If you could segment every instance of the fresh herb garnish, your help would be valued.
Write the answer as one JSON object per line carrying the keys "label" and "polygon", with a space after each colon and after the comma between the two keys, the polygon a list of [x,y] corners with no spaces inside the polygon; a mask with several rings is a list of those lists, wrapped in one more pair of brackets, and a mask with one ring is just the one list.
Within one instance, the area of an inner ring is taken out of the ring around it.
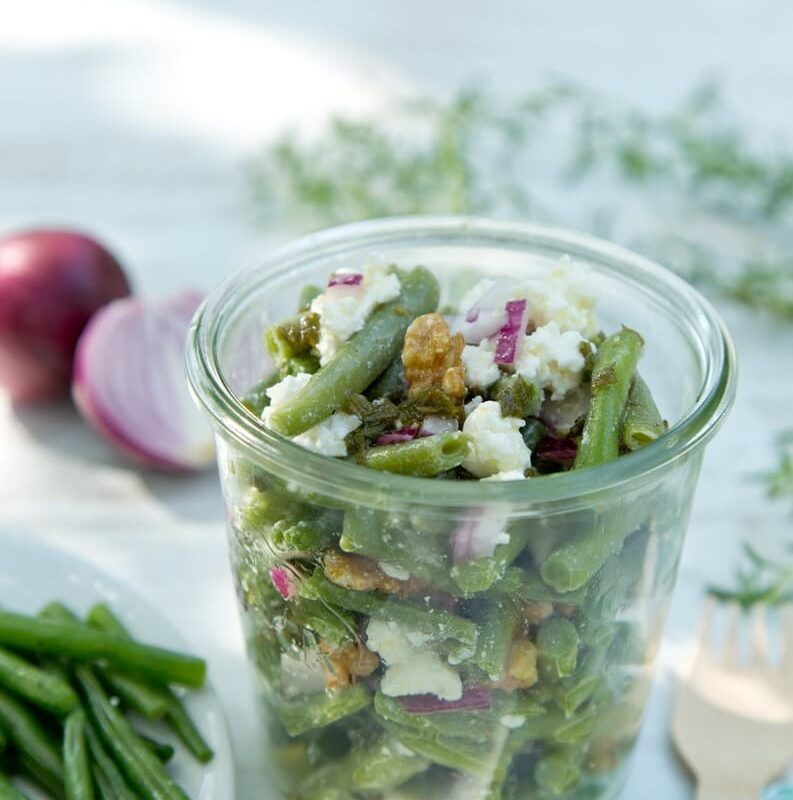
{"label": "fresh herb garnish", "polygon": [[790,556],[786,563],[760,554],[755,547],[748,543],[743,544],[743,553],[745,564],[737,570],[734,588],[713,586],[708,587],[708,593],[722,602],[734,602],[745,608],[758,604],[773,606],[793,601],[793,541],[785,549],[785,553]]}

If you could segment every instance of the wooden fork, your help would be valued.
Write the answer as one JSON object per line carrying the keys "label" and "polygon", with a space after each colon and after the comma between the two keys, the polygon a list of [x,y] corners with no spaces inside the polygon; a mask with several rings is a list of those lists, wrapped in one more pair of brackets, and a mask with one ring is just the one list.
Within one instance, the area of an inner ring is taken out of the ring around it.
{"label": "wooden fork", "polygon": [[712,623],[716,602],[709,600],[704,608],[692,673],[682,680],[673,716],[672,733],[680,753],[697,777],[698,787],[697,800],[757,800],[768,783],[783,772],[793,759],[793,606],[786,606],[781,612],[782,656],[778,663],[772,664],[769,658],[767,613],[761,605],[751,611],[751,656],[747,662],[741,658],[740,636],[742,613],[737,605],[729,605],[730,620],[726,642],[720,651],[715,650],[711,642]]}

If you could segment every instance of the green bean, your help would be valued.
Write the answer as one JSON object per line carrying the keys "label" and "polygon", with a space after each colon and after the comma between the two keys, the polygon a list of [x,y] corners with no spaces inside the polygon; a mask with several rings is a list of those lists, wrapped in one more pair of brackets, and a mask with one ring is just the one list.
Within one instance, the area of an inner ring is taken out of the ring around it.
{"label": "green bean", "polygon": [[68,657],[78,660],[106,659],[109,663],[132,669],[164,682],[180,683],[193,687],[201,687],[205,681],[206,663],[201,659],[112,636],[76,623],[69,623],[31,617],[6,611],[0,611],[0,644],[36,653]]}
{"label": "green bean", "polygon": [[115,695],[128,707],[148,719],[160,719],[165,715],[168,709],[167,699],[163,691],[156,687],[152,687],[136,676],[128,675],[116,670],[101,670],[98,674],[110,691]]}
{"label": "green bean", "polygon": [[298,590],[304,597],[321,600],[336,606],[374,618],[392,621],[426,634],[438,641],[453,639],[470,646],[475,645],[478,633],[476,624],[471,621],[438,608],[424,607],[413,601],[400,601],[376,593],[350,590],[332,583],[318,568],[310,578],[301,582]]}
{"label": "green bean", "polygon": [[604,671],[608,646],[603,646],[587,651],[575,673],[562,681],[554,690],[554,699],[557,706],[568,716],[573,714],[588,700],[592,697],[604,681]]}
{"label": "green bean", "polygon": [[537,635],[538,655],[540,662],[552,670],[558,678],[563,678],[573,674],[578,663],[579,641],[578,633],[574,624],[566,618],[557,616],[551,616],[542,622]]}
{"label": "green bean", "polygon": [[256,417],[261,417],[264,409],[268,407],[270,403],[270,399],[266,392],[270,388],[280,381],[281,377],[279,373],[275,372],[258,383],[254,386],[242,397],[241,402],[243,406],[253,413]]}
{"label": "green bean", "polygon": [[387,740],[376,743],[365,751],[353,752],[349,758],[351,769],[351,781],[354,788],[363,791],[380,792],[390,790],[403,784],[411,778],[427,769],[429,765],[428,761],[414,754],[407,753],[393,742]]}
{"label": "green bean", "polygon": [[162,763],[167,763],[172,759],[175,754],[175,748],[171,745],[167,743],[161,742],[149,736],[137,732],[138,737],[142,740]]}
{"label": "green bean", "polygon": [[285,362],[294,357],[308,354],[317,343],[319,339],[319,320],[318,315],[308,312],[301,312],[294,318],[270,325],[265,331],[264,338],[266,349],[279,369]]}
{"label": "green bean", "polygon": [[598,349],[595,359],[591,378],[592,396],[574,466],[580,468],[593,466],[618,458],[621,428],[628,395],[643,345],[643,338],[631,329],[623,327],[621,331],[609,336]]}
{"label": "green bean", "polygon": [[649,388],[640,375],[635,375],[628,397],[621,432],[621,443],[629,450],[636,450],[652,442],[664,433],[667,427],[655,403]]}
{"label": "green bean", "polygon": [[0,725],[0,754],[2,754],[8,744],[7,737],[4,730]]}
{"label": "green bean", "polygon": [[82,709],[75,709],[67,717],[64,728],[63,748],[64,780],[66,795],[68,800],[94,800],[93,784],[85,735],[86,718]]}
{"label": "green bean", "polygon": [[496,599],[490,602],[480,617],[477,646],[473,661],[485,671],[491,681],[496,682],[501,678],[504,666],[511,648],[515,632],[518,626],[518,618],[513,605],[509,601]]}
{"label": "green bean", "polygon": [[336,515],[323,515],[296,521],[285,519],[279,520],[273,526],[270,533],[270,540],[275,548],[280,552],[286,554],[298,554],[324,550],[339,537],[341,525]]}
{"label": "green bean", "polygon": [[376,380],[366,389],[365,396],[370,400],[385,398],[397,402],[402,400],[406,394],[407,386],[404,367],[400,353]]}
{"label": "green bean", "polygon": [[303,285],[298,297],[298,311],[303,311],[309,308],[314,299],[323,293],[324,290],[320,287],[312,284]]}
{"label": "green bean", "polygon": [[30,711],[13,697],[0,690],[0,723],[14,745],[18,756],[28,756],[31,763],[37,766],[45,778],[56,784],[62,784],[64,775],[62,759],[58,748],[50,736]]}
{"label": "green bean", "polygon": [[430,738],[439,736],[458,737],[471,741],[486,742],[490,740],[498,726],[498,720],[490,713],[462,711],[446,711],[435,713],[416,714],[408,712],[398,699],[377,693],[374,699],[374,709],[377,715],[383,719]]}
{"label": "green bean", "polygon": [[510,567],[505,571],[504,577],[492,585],[492,591],[499,594],[530,602],[545,603],[564,603],[578,606],[583,603],[586,592],[582,589],[565,592],[557,591],[547,584],[536,570],[532,568]]}
{"label": "green bean", "polygon": [[115,762],[107,752],[92,722],[89,720],[85,730],[86,739],[92,762],[93,772],[105,800],[136,800],[135,795],[129,787]]}
{"label": "green bean", "polygon": [[375,447],[365,451],[362,463],[372,469],[400,474],[424,477],[432,477],[459,466],[468,454],[470,439],[462,432],[446,432],[409,441]]}
{"label": "green bean", "polygon": [[545,754],[537,761],[534,771],[535,780],[539,786],[554,795],[562,795],[574,786],[579,781],[581,773],[579,764],[581,755],[569,749],[556,749]]}
{"label": "green bean", "polygon": [[300,597],[290,601],[290,608],[294,621],[298,624],[313,631],[323,639],[338,647],[343,644],[354,640],[357,632],[357,624],[355,618],[345,610],[318,601]]}
{"label": "green bean", "polygon": [[62,779],[58,779],[50,773],[39,763],[25,752],[16,752],[15,757],[16,767],[19,774],[40,787],[55,800],[66,800]]}
{"label": "green bean", "polygon": [[616,514],[600,515],[592,529],[576,531],[551,552],[539,569],[544,581],[560,593],[571,592],[584,587],[601,569],[608,560],[619,553],[627,536],[633,532],[633,528],[626,525]]}
{"label": "green bean", "polygon": [[84,694],[88,707],[106,746],[132,786],[147,800],[187,800],[187,797],[168,774],[162,764],[137,735],[124,717],[110,702],[98,681],[89,668],[79,666],[75,671],[76,678]]}
{"label": "green bean", "polygon": [[[133,694],[137,702],[150,701],[149,708],[157,712],[156,716],[164,716],[166,721],[194,757],[203,764],[209,762],[213,756],[213,751],[204,739],[187,712],[178,696],[166,686],[153,685],[136,676],[130,676],[127,682],[135,690]],[[129,632],[105,604],[97,604],[90,609],[87,618],[89,622],[105,632],[127,639],[131,638]]]}
{"label": "green bean", "polygon": [[279,377],[282,379],[288,376],[294,376],[305,373],[308,374],[313,374],[318,371],[320,367],[320,363],[318,358],[309,354],[304,355],[297,355],[287,359],[282,362],[279,368]]}
{"label": "green bean", "polygon": [[513,524],[508,526],[506,532],[510,541],[496,545],[491,557],[474,560],[456,564],[451,570],[451,577],[465,596],[489,590],[496,581],[504,576],[507,568],[520,554],[525,549],[529,534],[525,526],[519,527]]}
{"label": "green bean", "polygon": [[371,702],[371,695],[363,685],[358,684],[344,688],[332,693],[322,693],[291,700],[283,700],[275,704],[276,714],[289,735],[296,736],[311,730],[324,727],[332,723],[356,713],[367,707]]}
{"label": "green bean", "polygon": [[274,411],[270,419],[271,428],[284,435],[294,436],[307,430],[343,407],[349,394],[363,392],[400,352],[405,331],[415,317],[433,311],[437,305],[439,291],[437,281],[428,270],[418,267],[408,273],[399,273],[403,291],[397,299],[378,308],[369,316],[362,329],[344,344],[333,359],[312,376],[307,385],[292,398],[289,404]]}
{"label": "green bean", "polygon": [[9,777],[0,772],[0,800],[28,800],[28,798],[14,787]]}
{"label": "green bean", "polygon": [[0,647],[0,684],[15,695],[24,699],[34,705],[59,715],[67,714],[77,703],[77,696],[67,682],[34,666],[27,661]]}
{"label": "green bean", "polygon": [[427,738],[390,724],[387,729],[391,732],[400,743],[417,754],[436,764],[452,769],[458,770],[481,777],[487,776],[491,766],[491,757],[487,750],[479,743],[448,737]]}

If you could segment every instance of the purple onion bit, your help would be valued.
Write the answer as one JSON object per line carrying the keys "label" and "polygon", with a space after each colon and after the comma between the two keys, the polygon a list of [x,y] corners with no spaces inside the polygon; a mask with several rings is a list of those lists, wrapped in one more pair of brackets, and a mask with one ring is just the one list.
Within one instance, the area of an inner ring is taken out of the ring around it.
{"label": "purple onion bit", "polygon": [[464,710],[490,710],[492,701],[491,690],[486,687],[473,687],[465,690],[462,697],[455,701],[448,701],[442,700],[432,694],[409,695],[401,698],[401,703],[407,712],[416,714],[433,713]]}
{"label": "purple onion bit", "polygon": [[538,457],[564,466],[569,466],[575,460],[577,453],[577,444],[575,440],[571,438],[558,438],[549,436],[542,439],[537,445],[536,452]]}
{"label": "purple onion bit", "polygon": [[328,287],[343,286],[360,286],[363,280],[363,274],[357,273],[338,273],[331,275],[331,276],[328,282]]}
{"label": "purple onion bit", "polygon": [[294,576],[290,571],[282,567],[274,567],[269,570],[271,580],[275,588],[283,598],[288,600],[293,596],[295,591]]}
{"label": "purple onion bit", "polygon": [[376,445],[386,445],[414,440],[420,433],[419,428],[413,427],[406,427],[387,433],[380,435],[376,440]]}
{"label": "purple onion bit", "polygon": [[515,361],[519,339],[525,331],[527,321],[526,317],[527,307],[527,300],[511,300],[507,302],[505,308],[508,322],[498,331],[494,359],[496,364],[510,365]]}

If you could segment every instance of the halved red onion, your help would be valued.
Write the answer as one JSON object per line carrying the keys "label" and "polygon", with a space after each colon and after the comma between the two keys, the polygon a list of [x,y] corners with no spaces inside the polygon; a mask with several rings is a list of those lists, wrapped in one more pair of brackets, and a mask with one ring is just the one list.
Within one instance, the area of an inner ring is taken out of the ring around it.
{"label": "halved red onion", "polygon": [[419,434],[419,429],[415,427],[406,427],[387,433],[380,435],[376,440],[376,445],[385,445],[409,441],[415,439]]}
{"label": "halved red onion", "polygon": [[363,274],[357,273],[336,273],[330,276],[328,283],[328,287],[343,286],[360,286],[363,280]]}
{"label": "halved red onion", "polygon": [[279,567],[274,567],[269,570],[271,580],[275,588],[284,599],[289,599],[294,595],[295,591],[294,577],[292,573],[285,568]]}
{"label": "halved red onion", "polygon": [[496,364],[510,365],[514,363],[520,338],[525,334],[527,319],[527,303],[525,299],[507,301],[505,308],[507,322],[499,331],[497,336],[494,360]]}
{"label": "halved red onion", "polygon": [[492,702],[491,690],[486,687],[474,687],[464,690],[463,695],[458,701],[445,701],[432,694],[426,694],[408,695],[401,698],[401,703],[407,712],[419,714],[466,710],[487,710],[491,708]]}
{"label": "halved red onion", "polygon": [[160,301],[144,301],[134,298],[116,300],[102,309],[90,320],[77,345],[72,391],[76,403],[86,420],[122,452],[144,465],[171,471],[183,472],[205,467],[214,461],[214,445],[211,429],[190,398],[185,377],[184,360],[185,339],[192,316],[203,297],[195,291],[185,291]]}
{"label": "halved red onion", "polygon": [[437,416],[428,416],[423,422],[419,434],[421,437],[451,432],[455,432],[460,428],[457,420],[452,418]]}

